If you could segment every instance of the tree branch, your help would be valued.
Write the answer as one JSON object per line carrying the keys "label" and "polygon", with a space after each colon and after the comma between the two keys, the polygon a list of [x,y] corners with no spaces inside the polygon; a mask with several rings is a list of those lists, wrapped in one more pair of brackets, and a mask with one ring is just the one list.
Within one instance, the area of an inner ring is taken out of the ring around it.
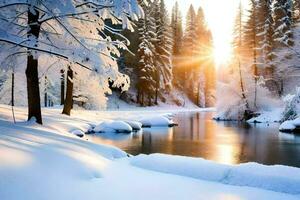
{"label": "tree branch", "polygon": [[[37,48],[39,47],[32,47],[27,45],[16,43],[16,42],[1,38],[0,37],[0,42],[3,42],[19,46],[20,47],[26,48],[28,49],[37,51],[45,53],[51,55],[53,55],[66,60],[69,60],[68,56],[61,54],[57,52],[52,52],[48,50]],[[93,71],[92,69],[79,62],[75,62],[75,63],[84,68],[88,70]]]}

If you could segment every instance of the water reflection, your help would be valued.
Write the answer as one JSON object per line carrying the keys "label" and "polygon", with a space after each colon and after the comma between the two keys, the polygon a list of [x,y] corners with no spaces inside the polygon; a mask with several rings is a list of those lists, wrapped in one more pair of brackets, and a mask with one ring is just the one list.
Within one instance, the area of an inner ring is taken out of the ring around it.
{"label": "water reflection", "polygon": [[279,133],[277,124],[269,124],[271,125],[261,124],[253,125],[235,122],[216,122],[212,120],[213,113],[182,113],[177,115],[175,120],[180,126],[173,128],[161,128],[145,129],[141,132],[130,134],[129,135],[109,133],[89,136],[90,139],[97,143],[114,145],[128,152],[135,155],[142,153],[146,154],[155,153],[161,153],[199,157],[201,157],[223,163],[230,164],[234,164],[246,162],[257,162],[265,164],[282,164],[300,167],[300,137],[294,135]]}

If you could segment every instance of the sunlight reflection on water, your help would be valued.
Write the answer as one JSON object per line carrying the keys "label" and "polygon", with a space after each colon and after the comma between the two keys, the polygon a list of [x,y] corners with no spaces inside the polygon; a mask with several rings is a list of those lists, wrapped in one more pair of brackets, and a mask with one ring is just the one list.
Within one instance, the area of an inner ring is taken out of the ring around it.
{"label": "sunlight reflection on water", "polygon": [[111,133],[99,134],[88,136],[89,139],[96,143],[113,145],[122,149],[131,154],[136,155],[142,153],[146,154],[155,153],[162,153],[187,156],[200,157],[226,164],[235,164],[247,162],[257,162],[265,164],[281,164],[300,167],[300,137],[295,135],[286,134],[278,132],[278,124],[257,124],[257,125],[234,122],[217,122],[211,119],[214,113],[181,113],[176,116],[175,120],[180,126],[172,128],[159,128],[145,129],[141,132],[130,134],[119,134]]}

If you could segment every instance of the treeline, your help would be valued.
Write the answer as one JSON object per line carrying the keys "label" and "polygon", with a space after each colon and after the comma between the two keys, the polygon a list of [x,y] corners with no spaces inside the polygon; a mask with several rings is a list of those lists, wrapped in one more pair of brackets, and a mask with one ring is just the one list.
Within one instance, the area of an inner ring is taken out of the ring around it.
{"label": "treeline", "polygon": [[[227,75],[233,78],[236,77],[234,85],[230,90],[234,87],[239,88],[237,92],[241,100],[236,106],[240,110],[239,114],[239,118],[249,119],[258,111],[266,107],[267,95],[276,98],[281,98],[285,95],[294,91],[299,81],[299,76],[295,76],[299,69],[299,48],[298,44],[295,40],[295,32],[297,29],[297,23],[299,20],[300,2],[295,0],[249,0],[249,6],[240,4],[237,14],[235,25],[233,43],[234,51],[234,55]],[[227,118],[232,113],[237,114],[237,112],[229,111],[233,108],[227,108]]]}
{"label": "treeline", "polygon": [[120,65],[131,78],[131,100],[143,106],[149,106],[156,105],[160,102],[166,102],[170,98],[172,102],[183,106],[186,102],[178,97],[182,95],[187,96],[193,102],[200,107],[213,106],[215,98],[214,94],[215,90],[215,72],[212,49],[213,44],[211,32],[208,28],[202,8],[199,8],[197,12],[191,4],[184,24],[177,1],[175,4],[170,15],[169,15],[165,5],[164,0],[156,0],[142,5],[145,12],[145,18],[138,21],[135,33],[124,32],[131,43],[130,49],[133,54],[125,52],[120,60]]}

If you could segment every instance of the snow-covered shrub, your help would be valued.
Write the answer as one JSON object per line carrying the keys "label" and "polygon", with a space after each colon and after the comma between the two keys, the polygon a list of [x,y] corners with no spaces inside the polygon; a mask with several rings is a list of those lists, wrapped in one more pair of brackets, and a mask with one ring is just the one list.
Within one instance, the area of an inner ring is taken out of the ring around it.
{"label": "snow-covered shrub", "polygon": [[[257,113],[261,113],[265,111],[270,111],[276,107],[280,106],[281,102],[278,98],[275,98],[269,90],[265,86],[264,79],[261,77],[258,82],[256,87],[252,74],[246,70],[243,73],[243,81],[246,100],[242,96],[242,92],[239,80],[239,75],[235,72],[230,72],[230,69],[225,69],[225,71],[222,75],[223,81],[222,79],[218,82],[217,93],[217,118],[224,120],[243,120],[245,116],[245,111],[248,110]],[[255,86],[257,94],[255,99]]]}
{"label": "snow-covered shrub", "polygon": [[296,94],[293,95],[289,94],[285,96],[283,100],[284,100],[285,106],[284,110],[282,114],[282,121],[292,120],[298,117],[299,117],[300,113],[300,88],[299,86],[296,90]]}

